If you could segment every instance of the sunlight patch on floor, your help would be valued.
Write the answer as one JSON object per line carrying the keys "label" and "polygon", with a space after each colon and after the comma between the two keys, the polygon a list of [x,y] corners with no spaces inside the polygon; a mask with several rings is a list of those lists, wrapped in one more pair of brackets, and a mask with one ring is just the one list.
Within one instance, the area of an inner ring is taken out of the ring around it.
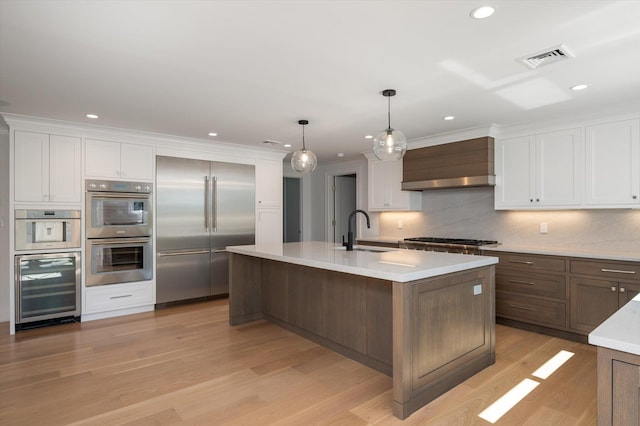
{"label": "sunlight patch on floor", "polygon": [[[491,423],[495,423],[497,421],[512,408],[516,405],[541,383],[534,380],[526,378],[479,414],[479,417]],[[572,357],[574,353],[562,350],[551,358],[535,371],[531,375],[543,380],[548,378],[552,374]]]}
{"label": "sunlight patch on floor", "polygon": [[479,417],[491,423],[495,423],[499,419],[538,386],[540,383],[530,379],[525,379],[500,398],[479,414]]}
{"label": "sunlight patch on floor", "polygon": [[562,350],[544,364],[533,373],[531,374],[535,377],[542,379],[546,379],[574,355],[574,353]]}

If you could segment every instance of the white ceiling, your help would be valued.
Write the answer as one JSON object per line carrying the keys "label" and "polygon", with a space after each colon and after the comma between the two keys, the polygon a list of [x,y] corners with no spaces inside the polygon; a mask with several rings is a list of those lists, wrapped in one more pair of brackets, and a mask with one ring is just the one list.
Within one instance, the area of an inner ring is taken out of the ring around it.
{"label": "white ceiling", "polygon": [[[335,159],[339,151],[348,159],[371,149],[366,134],[375,134],[387,126],[387,100],[379,92],[390,87],[399,93],[391,99],[391,124],[411,140],[494,123],[498,125],[551,121],[563,117],[581,117],[640,111],[640,1],[519,0],[413,1],[124,1],[0,0],[0,111],[10,113],[265,147],[261,142],[268,139],[294,144],[292,150],[301,146],[300,118],[311,121],[305,130],[307,147],[317,153],[321,162]],[[563,43],[576,57],[572,59],[532,70],[516,60]],[[485,3],[496,8],[494,16],[484,20],[471,19],[468,12]],[[576,93],[568,88],[579,83],[589,84],[589,89]],[[100,115],[98,121],[85,118],[86,112]],[[441,120],[444,115],[455,115],[454,121]],[[219,134],[215,139],[207,136],[212,130]]]}

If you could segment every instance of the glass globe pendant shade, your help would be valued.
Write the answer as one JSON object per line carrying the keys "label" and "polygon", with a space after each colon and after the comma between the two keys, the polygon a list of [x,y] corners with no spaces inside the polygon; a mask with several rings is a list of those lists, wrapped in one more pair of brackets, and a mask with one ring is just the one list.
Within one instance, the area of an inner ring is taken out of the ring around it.
{"label": "glass globe pendant shade", "polygon": [[317,163],[317,158],[315,154],[311,151],[304,149],[294,152],[291,158],[291,165],[294,170],[298,172],[305,173],[311,172],[316,169]]}
{"label": "glass globe pendant shade", "polygon": [[402,158],[406,152],[407,148],[407,140],[405,135],[401,131],[388,128],[375,135],[373,142],[373,150],[376,157],[383,161],[387,161],[398,160]]}

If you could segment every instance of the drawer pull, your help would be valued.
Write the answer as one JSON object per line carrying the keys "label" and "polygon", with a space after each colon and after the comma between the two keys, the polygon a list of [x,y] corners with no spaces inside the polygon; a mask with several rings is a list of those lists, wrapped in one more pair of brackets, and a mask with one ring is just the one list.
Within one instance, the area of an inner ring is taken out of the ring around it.
{"label": "drawer pull", "polygon": [[536,284],[532,282],[523,281],[519,280],[509,280],[509,282],[519,284],[531,285],[532,286]]}
{"label": "drawer pull", "polygon": [[532,265],[535,263],[532,261],[523,261],[513,260],[509,260],[510,263],[516,263],[521,264]]}
{"label": "drawer pull", "polygon": [[624,270],[620,270],[603,268],[602,267],[601,272],[604,272],[618,273],[625,274],[634,274],[637,272],[635,271]]}
{"label": "drawer pull", "polygon": [[127,294],[129,295],[112,296],[111,295],[110,299],[115,299],[131,297],[134,295],[131,294]]}
{"label": "drawer pull", "polygon": [[531,311],[535,311],[536,309],[532,307],[523,306],[521,305],[509,304],[509,306],[514,308],[524,310]]}

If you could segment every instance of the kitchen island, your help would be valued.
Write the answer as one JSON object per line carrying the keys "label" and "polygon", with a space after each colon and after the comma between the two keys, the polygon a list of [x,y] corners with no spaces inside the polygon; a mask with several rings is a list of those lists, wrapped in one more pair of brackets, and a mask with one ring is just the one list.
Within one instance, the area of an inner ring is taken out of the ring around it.
{"label": "kitchen island", "polygon": [[491,257],[366,247],[357,247],[353,252],[326,242],[292,243],[228,247],[230,258],[229,317],[232,326],[260,319],[268,320],[393,377],[393,414],[402,419],[476,373],[495,362],[494,266],[498,259]]}
{"label": "kitchen island", "polygon": [[597,346],[597,362],[598,426],[633,424],[640,424],[640,294],[638,294],[589,334],[589,343]]}

